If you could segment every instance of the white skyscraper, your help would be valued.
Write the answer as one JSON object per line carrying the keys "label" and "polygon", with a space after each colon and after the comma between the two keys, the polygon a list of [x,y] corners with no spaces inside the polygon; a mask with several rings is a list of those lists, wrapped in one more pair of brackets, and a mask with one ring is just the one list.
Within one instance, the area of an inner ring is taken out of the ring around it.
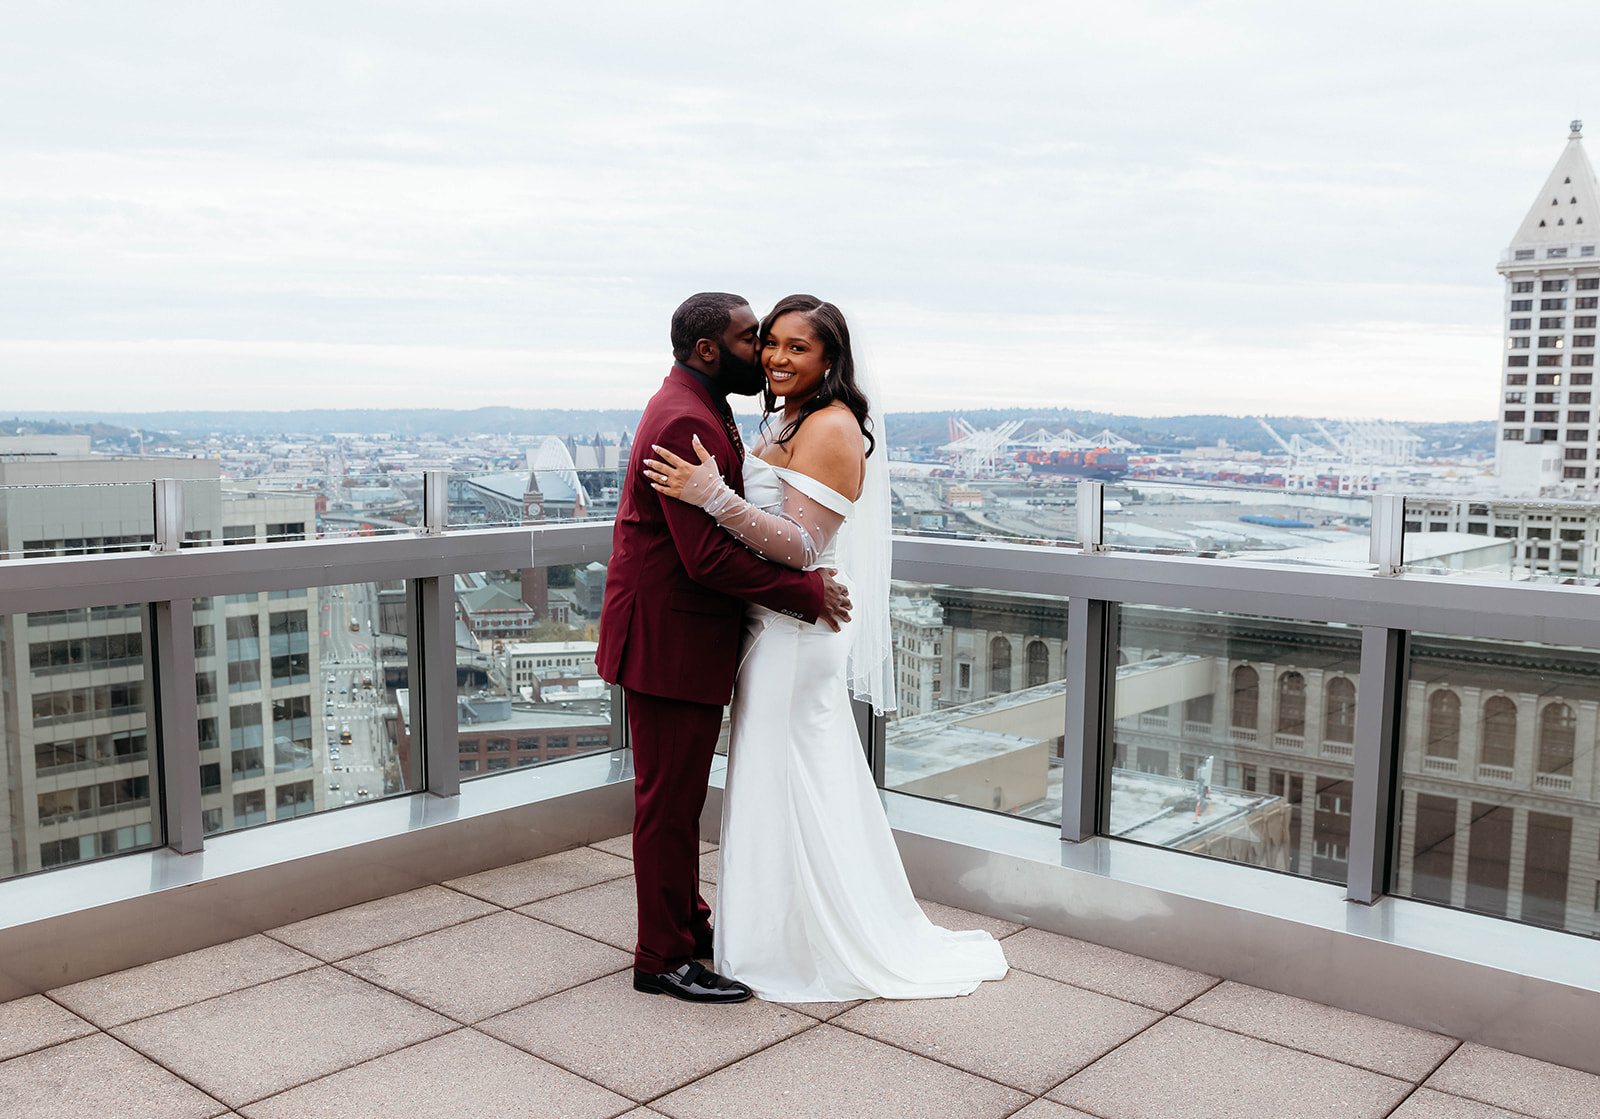
{"label": "white skyscraper", "polygon": [[1581,142],[1582,121],[1573,121],[1567,145],[1498,264],[1498,270],[1505,279],[1506,354],[1499,406],[1500,424],[1495,455],[1501,490],[1509,495],[1535,495],[1544,491],[1592,498],[1600,492],[1600,446],[1594,435],[1593,386],[1597,316],[1600,312],[1600,184]]}

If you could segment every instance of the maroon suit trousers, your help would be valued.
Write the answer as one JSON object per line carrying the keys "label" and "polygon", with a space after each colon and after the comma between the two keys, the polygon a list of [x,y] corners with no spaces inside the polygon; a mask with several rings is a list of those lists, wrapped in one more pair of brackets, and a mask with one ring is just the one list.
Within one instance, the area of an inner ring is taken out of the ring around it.
{"label": "maroon suit trousers", "polygon": [[722,706],[659,697],[625,689],[635,773],[635,812],[633,843],[638,915],[638,936],[634,967],[649,974],[670,971],[692,960],[695,936],[707,928],[712,911],[698,890],[699,820],[706,798],[709,775],[722,720]]}

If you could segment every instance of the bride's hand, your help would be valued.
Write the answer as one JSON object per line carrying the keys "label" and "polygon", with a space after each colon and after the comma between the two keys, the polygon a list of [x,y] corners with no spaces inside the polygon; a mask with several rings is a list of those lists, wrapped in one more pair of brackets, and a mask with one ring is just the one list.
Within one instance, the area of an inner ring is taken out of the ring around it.
{"label": "bride's hand", "polygon": [[[645,475],[655,490],[669,497],[690,501],[696,505],[702,502],[694,500],[695,493],[706,481],[704,472],[699,480],[695,476],[700,472],[696,465],[691,464],[670,450],[659,445],[652,444],[652,449],[661,460],[647,458],[643,462]],[[701,443],[697,434],[692,437],[692,446],[699,459],[699,467],[711,462],[715,471],[714,459]],[[686,489],[692,493],[688,499],[684,497]]]}

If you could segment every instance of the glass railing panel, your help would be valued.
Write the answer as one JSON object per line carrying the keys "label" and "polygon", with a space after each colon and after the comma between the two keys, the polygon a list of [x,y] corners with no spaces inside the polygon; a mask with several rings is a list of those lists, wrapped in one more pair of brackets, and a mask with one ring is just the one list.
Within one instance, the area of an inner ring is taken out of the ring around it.
{"label": "glass railing panel", "polygon": [[380,469],[364,473],[347,473],[337,478],[327,477],[321,488],[321,500],[314,505],[316,535],[323,539],[406,534],[421,531],[423,503],[424,471]]}
{"label": "glass railing panel", "polygon": [[1363,568],[1369,566],[1370,494],[1311,489],[1285,489],[1280,478],[1276,484],[1244,483],[1230,486],[1171,480],[1128,479],[1105,489],[1103,540],[1108,548],[1115,550]]}
{"label": "glass railing panel", "polygon": [[1360,630],[1348,626],[1128,605],[1120,608],[1109,835],[1340,883],[1347,880],[1356,703],[1359,688]]}
{"label": "glass railing panel", "polygon": [[413,791],[421,786],[421,772],[404,725],[408,716],[408,631],[405,584],[398,581],[239,594],[195,600],[194,629],[204,832],[212,834]]}
{"label": "glass railing panel", "polygon": [[1396,893],[1435,903],[1587,935],[1600,935],[1600,777],[1595,766],[1600,724],[1600,650],[1417,634],[1411,639],[1394,879]]}
{"label": "glass railing panel", "polygon": [[211,547],[420,532],[422,472],[387,471],[373,475],[329,477],[319,471],[315,474],[267,474],[234,480],[195,480],[183,482],[185,547]]}
{"label": "glass railing panel", "polygon": [[[119,483],[24,485],[0,485],[0,559],[67,557],[149,550],[154,540],[154,484],[147,481]],[[0,476],[10,476],[9,463],[0,463]]]}
{"label": "glass railing panel", "polygon": [[1061,755],[1065,729],[1065,675],[1067,598],[961,587],[895,582],[892,589],[891,614],[898,708],[888,720],[883,784],[889,789],[1057,824],[1061,821],[1062,785]]}
{"label": "glass railing panel", "polygon": [[552,565],[509,571],[475,572],[455,575],[458,763],[462,780],[608,750],[621,743],[613,727],[612,689],[599,676],[595,664],[600,609],[604,594],[606,567],[597,562],[584,565]]}
{"label": "glass railing panel", "polygon": [[896,534],[937,538],[1065,545],[1079,540],[1076,477],[1056,474],[991,479],[955,476],[946,464],[895,461],[891,462],[892,522]]}
{"label": "glass railing panel", "polygon": [[148,715],[156,699],[147,681],[150,635],[143,605],[122,605],[0,616],[0,689],[6,698],[0,714],[4,745],[0,764],[0,830],[10,841],[0,845],[0,878],[74,864],[162,843],[153,722]]}
{"label": "glass railing panel", "polygon": [[1517,499],[1408,497],[1405,504],[1404,562],[1406,571],[1502,581],[1511,580],[1545,583],[1570,581],[1591,585],[1600,574],[1600,504],[1571,501],[1537,501]]}
{"label": "glass railing panel", "polygon": [[619,432],[581,438],[531,437],[488,458],[481,469],[449,472],[447,527],[471,529],[614,520],[630,450]]}

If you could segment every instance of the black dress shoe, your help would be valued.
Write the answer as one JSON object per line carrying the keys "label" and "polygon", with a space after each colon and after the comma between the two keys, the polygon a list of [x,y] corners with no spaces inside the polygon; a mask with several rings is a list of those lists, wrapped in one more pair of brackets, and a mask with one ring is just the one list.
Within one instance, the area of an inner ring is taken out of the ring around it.
{"label": "black dress shoe", "polygon": [[714,933],[712,927],[708,925],[703,933],[696,934],[693,951],[695,959],[712,959],[714,954]]}
{"label": "black dress shoe", "polygon": [[635,991],[650,993],[664,993],[685,1001],[704,1003],[736,1003],[750,999],[754,993],[747,986],[719,975],[697,962],[693,961],[671,972],[652,974],[635,969],[633,983]]}

